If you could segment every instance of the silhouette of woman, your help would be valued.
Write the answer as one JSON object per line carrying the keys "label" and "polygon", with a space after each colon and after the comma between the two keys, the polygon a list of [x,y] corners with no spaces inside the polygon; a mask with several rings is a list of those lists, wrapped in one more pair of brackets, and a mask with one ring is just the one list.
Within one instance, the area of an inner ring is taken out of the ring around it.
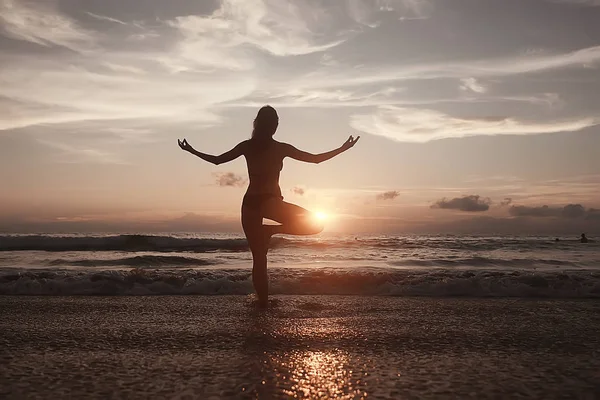
{"label": "silhouette of woman", "polygon": [[[267,255],[270,238],[275,234],[308,235],[320,233],[324,226],[306,209],[284,201],[279,184],[279,177],[286,157],[305,162],[317,164],[330,159],[353,147],[361,136],[354,139],[351,135],[341,147],[325,153],[313,154],[302,151],[289,144],[276,141],[273,137],[278,127],[279,119],[275,109],[267,105],[259,110],[254,121],[254,127],[251,138],[240,143],[231,150],[218,156],[202,153],[196,150],[184,139],[178,141],[180,148],[206,161],[217,165],[231,161],[243,155],[246,160],[249,178],[249,184],[242,203],[241,214],[242,224],[253,258],[252,280],[258,299],[259,306],[266,307],[268,303]],[[263,218],[275,221],[280,225],[263,225]]]}

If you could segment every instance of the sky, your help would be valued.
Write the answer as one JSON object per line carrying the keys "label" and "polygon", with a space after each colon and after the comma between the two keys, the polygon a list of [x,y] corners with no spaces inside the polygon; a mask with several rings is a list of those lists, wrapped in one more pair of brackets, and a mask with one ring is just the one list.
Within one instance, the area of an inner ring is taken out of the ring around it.
{"label": "sky", "polygon": [[328,215],[326,233],[459,233],[570,235],[600,232],[600,0],[292,0],[0,0],[0,232],[242,232],[238,213],[248,178],[243,158],[216,167],[179,150],[176,139],[185,137],[199,151],[219,155],[250,136],[256,110],[267,103],[277,108],[281,121],[275,138],[315,154],[339,147],[351,133],[362,138],[352,150],[317,166],[286,159],[280,182],[285,200]]}

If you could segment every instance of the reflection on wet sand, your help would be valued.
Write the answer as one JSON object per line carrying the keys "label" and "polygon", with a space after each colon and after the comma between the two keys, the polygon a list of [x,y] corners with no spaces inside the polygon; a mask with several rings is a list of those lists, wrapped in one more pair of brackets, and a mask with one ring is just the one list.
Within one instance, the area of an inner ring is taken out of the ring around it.
{"label": "reflection on wet sand", "polygon": [[[342,347],[323,346],[324,343],[331,343],[342,337],[351,334],[347,325],[339,323],[336,319],[327,319],[327,323],[318,318],[274,318],[277,311],[255,316],[248,328],[246,347],[250,354],[254,354],[260,365],[260,381],[242,388],[242,391],[260,398],[360,399],[368,397],[365,368],[352,368],[352,359]],[[259,372],[255,368],[254,373]]]}
{"label": "reflection on wet sand", "polygon": [[327,398],[350,399],[367,397],[367,393],[359,388],[360,379],[352,377],[352,371],[348,369],[348,357],[345,352],[338,350],[332,351],[293,351],[271,356],[271,363],[278,377],[287,382],[286,387],[282,389],[282,393],[288,396],[296,398]]}

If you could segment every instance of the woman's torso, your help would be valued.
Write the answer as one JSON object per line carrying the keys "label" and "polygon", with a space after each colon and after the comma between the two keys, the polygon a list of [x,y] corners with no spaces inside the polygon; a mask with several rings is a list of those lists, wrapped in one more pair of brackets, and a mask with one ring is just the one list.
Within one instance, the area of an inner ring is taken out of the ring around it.
{"label": "woman's torso", "polygon": [[252,139],[247,141],[246,150],[244,154],[246,160],[249,178],[249,184],[246,195],[266,195],[281,196],[281,190],[279,186],[279,180],[280,172],[283,167],[283,159],[282,144],[274,140],[262,141]]}

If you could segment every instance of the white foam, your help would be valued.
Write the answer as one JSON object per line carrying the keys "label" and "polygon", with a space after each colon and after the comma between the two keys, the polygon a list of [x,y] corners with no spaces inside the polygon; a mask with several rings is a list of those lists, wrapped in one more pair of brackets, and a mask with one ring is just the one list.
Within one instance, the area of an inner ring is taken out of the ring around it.
{"label": "white foam", "polygon": [[[367,269],[363,270],[298,268],[293,269],[273,268],[270,272],[270,293],[278,294],[428,296],[507,297],[600,298],[600,273],[592,270],[579,270],[555,272],[437,270],[433,271],[413,270]],[[0,294],[9,295],[131,295],[248,294],[253,292],[250,269],[210,270],[145,270],[133,269],[91,272],[63,271],[32,271],[16,273],[5,272],[0,277]]]}

